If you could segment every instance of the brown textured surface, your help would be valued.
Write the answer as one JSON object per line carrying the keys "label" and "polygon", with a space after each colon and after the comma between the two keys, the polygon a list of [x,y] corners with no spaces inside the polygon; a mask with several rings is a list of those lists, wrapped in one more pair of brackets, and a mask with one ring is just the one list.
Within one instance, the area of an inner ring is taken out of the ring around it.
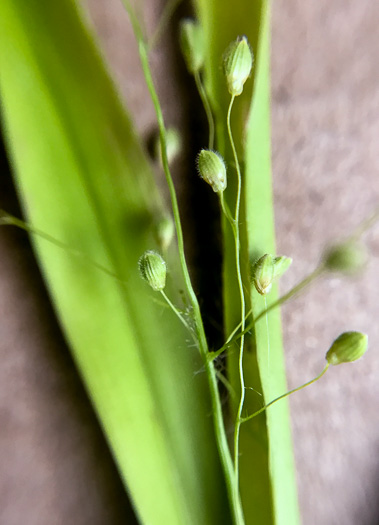
{"label": "brown textured surface", "polygon": [[[379,79],[377,67],[377,29],[379,21],[379,6],[376,1],[277,2],[274,7],[273,30],[273,152],[277,227],[279,251],[291,255],[295,260],[286,280],[285,287],[312,269],[325,243],[349,232],[379,204],[379,158],[377,154],[379,131]],[[369,333],[370,353],[360,362],[331,369],[321,383],[291,398],[292,417],[300,500],[304,524],[373,525],[379,523],[379,384],[377,379],[379,372],[379,284],[378,273],[379,251],[379,224],[366,237],[371,253],[370,263],[362,276],[354,279],[342,279],[337,276],[322,281],[283,309],[289,384],[294,386],[315,375],[322,367],[322,357],[330,342],[342,331],[354,329]]]}
{"label": "brown textured surface", "polygon": [[[369,0],[276,1],[273,11],[273,150],[278,251],[294,257],[293,268],[283,282],[284,290],[313,268],[325,242],[351,230],[379,201],[377,138],[379,134],[377,48],[377,29],[379,22],[379,3]],[[20,232],[0,231],[0,290],[0,525],[120,524],[133,523],[124,492],[94,416],[52,314],[25,236]],[[284,308],[285,341],[290,386],[295,386],[316,374],[323,365],[323,354],[333,338],[345,329],[357,329],[369,333],[371,351],[361,363],[332,369],[321,383],[293,397],[291,404],[300,500],[304,525],[376,525],[379,520],[379,381],[379,324],[378,278],[379,226],[366,236],[372,258],[363,276],[350,280],[335,277],[323,280]],[[145,133],[153,126],[154,118],[141,77],[128,22],[118,1],[89,0],[93,19],[124,95],[133,110],[139,130]],[[181,83],[175,61],[161,65],[161,55],[169,50],[167,41],[153,59],[168,122],[182,124],[189,98],[178,104]],[[1,205],[14,212],[16,208],[2,169]],[[151,25],[162,3],[150,1],[147,22]]]}

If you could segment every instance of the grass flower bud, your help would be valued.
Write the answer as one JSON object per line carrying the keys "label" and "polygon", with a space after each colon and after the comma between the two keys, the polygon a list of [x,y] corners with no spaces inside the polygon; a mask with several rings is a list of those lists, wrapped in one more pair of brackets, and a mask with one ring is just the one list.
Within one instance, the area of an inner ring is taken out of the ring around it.
{"label": "grass flower bud", "polygon": [[278,278],[284,274],[292,263],[292,259],[288,257],[284,256],[278,256],[274,258],[274,279]]}
{"label": "grass flower bud", "polygon": [[224,71],[229,92],[233,96],[237,96],[242,93],[244,84],[249,76],[251,72],[253,64],[253,56],[247,39],[244,35],[243,37],[239,37],[232,43],[230,45],[226,51],[224,57]]}
{"label": "grass flower bud", "polygon": [[332,365],[337,365],[343,363],[355,361],[363,356],[367,349],[368,341],[368,336],[362,333],[352,331],[350,332],[346,332],[340,335],[333,343],[326,355],[327,362]]}
{"label": "grass flower bud", "polygon": [[225,163],[221,155],[213,151],[203,149],[199,154],[197,160],[197,165],[200,177],[208,183],[216,193],[222,192],[226,189],[227,183],[226,168]]}
{"label": "grass flower bud", "polygon": [[[166,151],[168,163],[171,164],[176,158],[180,153],[182,149],[182,140],[178,130],[172,127],[169,127],[166,132]],[[163,163],[161,149],[161,142],[158,134],[154,142],[154,152],[155,158],[160,160],[158,161],[163,168]]]}
{"label": "grass flower bud", "polygon": [[180,31],[180,42],[181,50],[185,60],[188,70],[191,74],[195,74],[203,67],[205,54],[204,51],[204,42],[202,28],[200,24],[191,19],[182,20]]}
{"label": "grass flower bud", "polygon": [[330,248],[324,253],[324,264],[327,270],[332,271],[336,271],[344,273],[353,273],[359,271],[364,266],[367,257],[364,249],[358,242],[348,241]]}
{"label": "grass flower bud", "polygon": [[269,254],[265,254],[255,262],[252,271],[252,275],[253,283],[256,289],[261,295],[265,295],[269,293],[271,289],[274,276],[275,258]]}
{"label": "grass flower bud", "polygon": [[138,265],[141,277],[156,291],[162,291],[165,287],[167,270],[165,261],[160,254],[154,251],[148,250],[140,257]]}
{"label": "grass flower bud", "polygon": [[174,235],[174,224],[172,219],[169,215],[165,215],[160,219],[156,225],[155,234],[156,239],[158,244],[162,251],[166,251],[173,239]]}

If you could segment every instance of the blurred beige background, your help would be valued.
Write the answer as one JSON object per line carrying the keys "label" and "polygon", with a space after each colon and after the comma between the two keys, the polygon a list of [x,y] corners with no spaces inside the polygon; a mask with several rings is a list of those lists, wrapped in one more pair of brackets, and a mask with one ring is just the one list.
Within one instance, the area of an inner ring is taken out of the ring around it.
{"label": "blurred beige background", "polygon": [[[377,29],[379,25],[379,4],[371,0],[318,0],[278,0],[273,3],[272,106],[273,160],[278,252],[294,257],[293,269],[283,279],[283,291],[313,269],[325,244],[351,230],[379,204],[379,163],[377,143],[379,135],[379,87]],[[113,462],[54,319],[25,235],[21,232],[0,230],[0,238],[0,502],[0,525],[113,525],[134,522]],[[379,280],[378,275],[379,225],[364,236],[372,256],[363,276],[345,280],[336,276],[320,281],[306,293],[283,308],[289,386],[294,387],[316,375],[322,368],[324,354],[333,339],[344,330],[353,329],[369,333],[371,351],[361,362],[332,369],[320,383],[292,397],[291,407],[301,510],[305,525],[375,525],[379,524],[379,334]],[[100,35],[104,51],[140,131],[147,137],[155,126],[153,111],[142,79],[130,26],[118,0],[88,0],[91,22]],[[167,122],[180,126],[188,136],[189,93],[178,58],[175,35],[169,32],[152,58]],[[1,206],[16,213],[18,208],[7,176],[1,178]],[[151,28],[161,12],[163,1],[146,1],[146,24]]]}

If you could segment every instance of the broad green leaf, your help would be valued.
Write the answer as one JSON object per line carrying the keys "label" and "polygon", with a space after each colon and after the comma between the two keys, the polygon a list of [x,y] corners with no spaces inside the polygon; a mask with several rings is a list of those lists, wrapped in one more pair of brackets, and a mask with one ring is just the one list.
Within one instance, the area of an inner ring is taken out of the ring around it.
{"label": "broad green leaf", "polygon": [[[231,41],[235,40],[237,36],[246,35],[254,51],[256,62],[252,78],[246,84],[242,95],[235,100],[232,116],[232,128],[245,178],[244,208],[241,215],[242,268],[245,285],[249,289],[248,268],[251,261],[267,252],[275,254],[273,211],[271,188],[269,85],[269,22],[267,1],[261,0],[240,0],[232,4],[226,1],[197,0],[199,18],[204,27],[207,50],[207,88],[211,98],[216,118],[217,138],[217,147],[229,164],[227,198],[230,206],[234,209],[236,187],[234,166],[226,130],[226,115],[230,97],[226,88],[221,66],[223,53]],[[240,449],[240,489],[247,524],[295,524],[299,522],[290,431],[287,407],[285,402],[270,408],[267,414],[242,425]],[[272,312],[269,317],[270,357],[268,361],[268,345],[265,319],[260,321],[247,344],[244,361],[245,384],[253,390],[247,390],[244,414],[252,413],[279,393],[286,391],[279,312]],[[225,335],[229,334],[239,322],[240,300],[235,273],[234,244],[229,225],[223,220],[224,260],[223,279]],[[229,377],[235,392],[240,391],[237,369],[238,350],[235,344],[228,360]],[[253,289],[251,299],[254,316],[264,309],[264,302]],[[275,288],[270,294],[270,300],[275,300],[278,292]]]}
{"label": "broad green leaf", "polygon": [[[38,238],[33,239],[37,255],[59,319],[141,522],[151,524],[217,524],[230,522],[227,500],[214,437],[208,390],[196,348],[176,317],[138,275],[137,260],[146,249],[155,247],[152,233],[154,221],[161,210],[161,205],[144,152],[121,105],[88,33],[83,26],[72,0],[3,0],[0,4],[0,28],[1,90],[5,129],[18,190],[27,217],[31,224],[86,255],[77,257]],[[167,292],[174,301],[178,299],[181,282],[172,278],[177,273],[177,257],[173,248],[169,261],[171,270]],[[119,277],[119,281],[99,271],[89,260],[104,266]]]}

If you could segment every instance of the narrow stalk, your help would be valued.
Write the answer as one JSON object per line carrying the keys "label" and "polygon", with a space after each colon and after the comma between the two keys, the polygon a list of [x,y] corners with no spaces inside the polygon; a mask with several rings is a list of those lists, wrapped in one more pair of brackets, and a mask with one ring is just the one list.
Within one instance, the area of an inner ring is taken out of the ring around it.
{"label": "narrow stalk", "polygon": [[[226,350],[228,349],[232,342],[232,341],[237,340],[237,336],[235,339],[234,337],[240,328],[242,323],[242,320],[235,328],[231,333],[224,344],[219,350],[211,352],[209,352],[208,357],[209,359],[214,360]],[[247,319],[252,313],[252,310],[251,308],[247,314],[246,313],[245,319],[245,323]]]}
{"label": "narrow stalk", "polygon": [[358,226],[348,238],[348,240],[353,241],[358,241],[360,237],[376,223],[379,219],[379,207],[377,207],[372,214],[361,222]]}
{"label": "narrow stalk", "polygon": [[240,422],[245,396],[245,388],[243,366],[244,338],[246,307],[241,270],[240,255],[240,233],[239,224],[242,187],[242,177],[237,153],[232,133],[230,119],[235,96],[233,95],[230,102],[227,115],[227,127],[229,139],[232,148],[237,174],[237,192],[235,214],[233,224],[233,229],[235,241],[236,270],[241,302],[241,336],[239,356],[239,375],[241,391],[239,404],[236,417],[234,436],[234,458],[235,480],[235,493],[239,494],[239,448]]}
{"label": "narrow stalk", "polygon": [[[235,341],[250,331],[260,319],[270,311],[283,304],[306,287],[321,275],[325,270],[324,264],[320,264],[312,273],[307,276],[290,290],[263,310],[249,323],[245,327],[242,331],[237,334],[236,333],[239,327],[243,324],[241,322],[234,330],[228,340],[216,353],[219,355],[224,351]],[[251,309],[247,314],[245,318],[246,320],[252,312]]]}
{"label": "narrow stalk", "polygon": [[156,113],[158,122],[160,136],[162,161],[166,179],[168,186],[170,195],[177,238],[179,255],[184,279],[194,312],[195,317],[199,311],[200,312],[197,299],[193,289],[186,261],[184,249],[184,242],[180,216],[178,204],[173,180],[170,172],[167,155],[166,132],[162,111],[152,78],[145,44],[140,39],[138,40],[140,57],[145,78]]}
{"label": "narrow stalk", "polygon": [[[322,264],[296,285],[288,292],[259,313],[256,318],[246,325],[244,330],[238,333],[239,328],[242,326],[242,321],[237,325],[222,347],[216,351],[212,353],[214,359],[217,357],[230,347],[232,343],[239,339],[243,335],[249,332],[262,317],[275,308],[281,305],[298,293],[323,273],[325,269]],[[252,309],[251,308],[245,317],[245,322],[252,313]]]}
{"label": "narrow stalk", "polygon": [[199,305],[197,298],[192,285],[185,257],[183,236],[177,199],[171,174],[169,168],[166,150],[166,131],[162,112],[149,67],[147,50],[138,27],[136,33],[142,66],[145,78],[156,113],[159,129],[161,143],[162,161],[170,195],[178,243],[179,256],[186,288],[191,303],[200,353],[203,359],[209,385],[216,438],[233,515],[233,523],[240,525],[244,523],[243,515],[239,495],[234,492],[234,479],[235,475],[224,425],[221,403],[218,390],[216,371],[212,362],[207,359],[208,347]]}
{"label": "narrow stalk", "polygon": [[209,130],[209,139],[208,147],[211,151],[214,146],[214,139],[215,129],[213,116],[212,111],[209,100],[201,79],[199,71],[194,72],[194,76],[197,88],[202,101],[208,122]]}
{"label": "narrow stalk", "polygon": [[257,315],[256,318],[247,325],[244,331],[240,332],[242,333],[237,336],[240,336],[244,333],[248,332],[262,317],[275,308],[281,305],[287,301],[306,287],[323,273],[325,269],[324,265],[321,263],[315,270],[296,285],[288,292],[272,303],[266,308]]}
{"label": "narrow stalk", "polygon": [[147,47],[148,52],[151,52],[157,44],[161,37],[164,31],[172,16],[176,9],[183,0],[169,0],[165,5],[162,13],[159,19],[156,29],[151,37],[148,42]]}
{"label": "narrow stalk", "polygon": [[260,409],[251,415],[247,417],[241,419],[241,423],[244,423],[259,415],[261,413],[266,410],[272,405],[278,401],[308,386],[317,381],[325,374],[329,367],[329,363],[327,363],[325,367],[321,373],[313,379],[302,385],[294,389],[287,392],[276,398]]}
{"label": "narrow stalk", "polygon": [[220,194],[220,202],[221,208],[223,212],[230,224],[233,231],[234,236],[235,234],[235,222],[232,216],[228,206],[224,198],[224,194],[222,191]]}
{"label": "narrow stalk", "polygon": [[[242,320],[235,328],[231,333],[225,343],[223,347],[217,352],[220,352],[221,353],[232,341],[235,335],[241,327],[242,325]],[[246,321],[246,320],[252,312],[252,309],[250,309],[250,310],[245,317],[245,323]]]}
{"label": "narrow stalk", "polygon": [[48,234],[40,230],[9,214],[3,210],[0,210],[0,225],[10,226],[14,226],[23,230],[30,234],[35,235],[45,240],[61,249],[67,251],[76,257],[78,257],[84,260],[92,266],[96,268],[100,271],[115,279],[120,283],[124,283],[124,281],[118,277],[115,273],[107,269],[107,268],[93,260],[81,251],[72,247]]}
{"label": "narrow stalk", "polygon": [[180,312],[171,301],[168,297],[163,290],[159,290],[167,303],[171,309],[179,319],[181,322],[186,328],[188,330],[192,333],[191,327],[188,324]]}
{"label": "narrow stalk", "polygon": [[231,384],[228,380],[225,375],[224,375],[218,370],[216,370],[217,377],[220,382],[221,383],[222,383],[227,390],[231,398],[237,402],[237,396],[235,391]]}

